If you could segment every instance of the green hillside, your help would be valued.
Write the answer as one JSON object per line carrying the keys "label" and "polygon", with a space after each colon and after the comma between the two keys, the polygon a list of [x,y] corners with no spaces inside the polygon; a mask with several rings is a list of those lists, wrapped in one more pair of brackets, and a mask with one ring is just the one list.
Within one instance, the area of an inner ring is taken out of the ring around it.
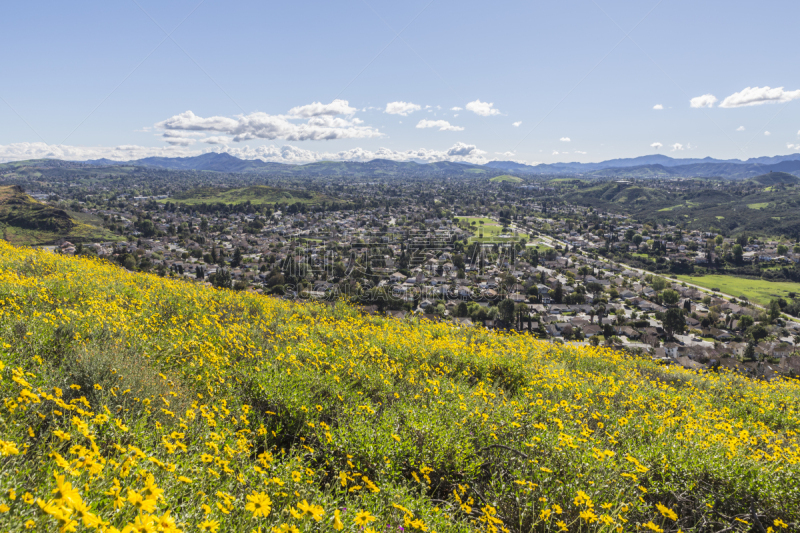
{"label": "green hillside", "polygon": [[491,182],[501,182],[520,183],[524,180],[521,178],[509,175],[500,175],[502,176],[497,176],[490,179]]}
{"label": "green hillside", "polygon": [[780,184],[799,184],[800,180],[797,176],[783,172],[771,172],[753,178],[751,179],[763,185],[770,186]]}
{"label": "green hillside", "polygon": [[4,239],[15,244],[36,245],[53,243],[60,239],[68,239],[78,242],[86,241],[113,240],[117,238],[111,232],[95,225],[79,221],[66,211],[38,202],[26,194],[17,186],[0,186],[0,230]]}
{"label": "green hillside", "polygon": [[331,197],[318,193],[309,191],[263,186],[252,186],[243,188],[230,188],[208,187],[198,188],[175,195],[167,201],[191,205],[203,203],[214,203],[235,204],[249,202],[255,205],[283,203],[303,203],[314,204],[326,201],[336,201]]}
{"label": "green hillside", "polygon": [[740,191],[716,187],[712,181],[694,180],[692,189],[681,192],[674,192],[664,188],[626,180],[595,182],[573,180],[549,181],[556,189],[558,197],[569,203],[592,206],[601,209],[629,214],[644,220],[653,220],[661,223],[684,224],[691,228],[706,230],[718,228],[733,233],[745,231],[751,234],[770,235],[784,235],[794,238],[800,238],[800,186],[791,182],[792,175],[774,172],[761,177],[763,182],[755,188],[749,180],[747,186],[740,187]]}
{"label": "green hillside", "polygon": [[795,531],[800,525],[800,385],[794,381],[759,382],[729,373],[696,373],[605,349],[552,344],[523,335],[509,335],[436,323],[364,315],[349,305],[302,304],[127,271],[100,260],[55,255],[0,243],[0,484],[0,530],[170,532],[409,531],[584,531],[750,531],[754,522]]}

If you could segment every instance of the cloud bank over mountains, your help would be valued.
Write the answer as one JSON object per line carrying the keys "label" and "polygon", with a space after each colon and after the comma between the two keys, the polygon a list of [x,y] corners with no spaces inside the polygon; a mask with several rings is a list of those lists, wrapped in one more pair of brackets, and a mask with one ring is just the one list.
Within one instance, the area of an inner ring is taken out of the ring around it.
{"label": "cloud bank over mountains", "polygon": [[[260,159],[264,161],[291,164],[302,164],[320,161],[367,161],[375,159],[387,159],[395,161],[439,162],[444,161],[464,162],[476,164],[484,164],[490,161],[485,152],[474,145],[461,142],[456,143],[446,150],[421,149],[400,151],[382,147],[375,150],[356,148],[334,152],[323,152],[303,149],[292,145],[277,146],[273,145],[252,147],[246,145],[241,147],[220,146],[210,147],[200,150],[178,145],[159,147],[147,147],[135,145],[121,145],[116,147],[51,145],[41,142],[27,143],[29,142],[0,145],[0,162],[48,158],[78,161],[106,158],[112,160],[123,161],[153,157],[188,157],[210,152],[223,152],[242,159]],[[207,138],[204,142],[208,142],[213,138]]]}

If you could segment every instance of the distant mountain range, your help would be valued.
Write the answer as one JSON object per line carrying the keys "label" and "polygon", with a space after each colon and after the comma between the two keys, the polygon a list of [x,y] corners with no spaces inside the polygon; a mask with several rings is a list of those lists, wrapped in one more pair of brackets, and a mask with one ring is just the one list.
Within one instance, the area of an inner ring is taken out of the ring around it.
{"label": "distant mountain range", "polygon": [[644,173],[644,177],[673,176],[700,177],[751,177],[771,171],[793,172],[800,169],[800,152],[792,155],[751,158],[744,161],[736,159],[722,160],[711,158],[691,158],[679,159],[659,154],[621,159],[615,159],[594,163],[565,163],[543,164],[532,166],[509,161],[493,161],[483,166],[501,170],[521,173],[544,174],[587,174],[599,176],[610,176],[624,174],[632,175]]}
{"label": "distant mountain range", "polygon": [[124,162],[103,159],[87,161],[87,164],[105,166],[113,165],[136,166],[146,166],[171,169],[242,173],[272,173],[284,175],[328,175],[333,176],[356,175],[412,175],[416,176],[449,174],[454,175],[472,175],[495,174],[499,172],[526,175],[578,175],[592,177],[621,177],[644,178],[673,177],[718,177],[735,179],[748,178],[771,172],[800,173],[800,153],[782,156],[751,158],[743,161],[738,159],[723,160],[711,158],[691,158],[679,159],[659,154],[589,163],[576,162],[530,165],[509,161],[493,161],[484,165],[448,162],[426,163],[402,162],[380,159],[364,162],[340,161],[326,161],[300,165],[266,162],[259,160],[242,160],[226,153],[207,153],[195,157],[175,158],[154,157]]}

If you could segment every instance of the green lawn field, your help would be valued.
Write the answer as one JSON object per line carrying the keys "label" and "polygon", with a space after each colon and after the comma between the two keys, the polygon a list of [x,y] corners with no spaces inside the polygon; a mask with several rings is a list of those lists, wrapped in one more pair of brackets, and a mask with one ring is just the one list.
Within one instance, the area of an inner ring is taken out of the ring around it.
{"label": "green lawn field", "polygon": [[[469,228],[474,234],[470,239],[470,242],[505,242],[516,239],[531,239],[527,233],[521,232],[517,233],[514,237],[499,237],[499,235],[514,235],[514,231],[510,229],[505,233],[503,227],[499,222],[483,217],[457,217],[463,227]],[[472,225],[473,221],[476,224]]]}
{"label": "green lawn field", "polygon": [[770,300],[780,297],[787,298],[789,292],[800,292],[800,283],[786,282],[774,282],[762,280],[748,279],[725,275],[709,275],[705,276],[676,276],[680,280],[707,288],[717,288],[722,292],[737,297],[744,295],[751,301],[763,305],[769,304]]}
{"label": "green lawn field", "polygon": [[490,179],[491,182],[501,182],[520,183],[523,181],[521,178],[509,175],[500,175],[502,176],[497,176]]}

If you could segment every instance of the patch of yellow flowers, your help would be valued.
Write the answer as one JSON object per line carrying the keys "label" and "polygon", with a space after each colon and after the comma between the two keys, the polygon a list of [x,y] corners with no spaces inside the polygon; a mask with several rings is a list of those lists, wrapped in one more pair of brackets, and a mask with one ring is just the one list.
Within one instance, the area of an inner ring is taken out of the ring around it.
{"label": "patch of yellow flowers", "polygon": [[[99,531],[113,533],[354,531],[516,531],[524,527],[556,531],[678,531],[680,518],[672,495],[678,489],[700,489],[696,470],[727,484],[746,483],[753,497],[781,513],[800,474],[799,417],[800,388],[795,381],[759,383],[730,374],[700,374],[659,366],[602,348],[557,347],[522,335],[506,335],[439,324],[368,317],[345,305],[302,304],[129,272],[98,260],[69,258],[0,244],[0,531]],[[775,531],[796,525],[799,500],[793,511],[772,518]],[[487,478],[477,473],[487,467],[503,473]]]}

